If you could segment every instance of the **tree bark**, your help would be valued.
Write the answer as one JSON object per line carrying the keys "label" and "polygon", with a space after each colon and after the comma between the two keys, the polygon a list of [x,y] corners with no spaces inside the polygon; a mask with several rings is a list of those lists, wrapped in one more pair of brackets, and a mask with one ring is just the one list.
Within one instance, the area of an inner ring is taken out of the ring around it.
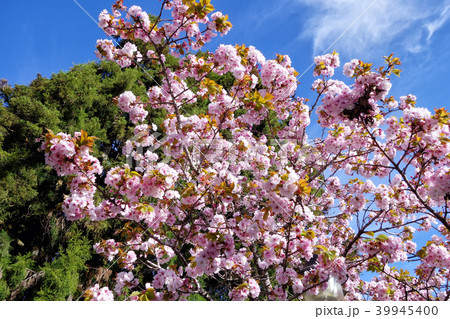
{"label": "tree bark", "polygon": [[23,280],[22,281],[17,288],[13,291],[12,292],[9,298],[10,301],[15,300],[19,296],[20,292],[25,290],[35,285],[45,276],[45,272],[44,271],[40,271],[40,272],[34,274],[30,276]]}

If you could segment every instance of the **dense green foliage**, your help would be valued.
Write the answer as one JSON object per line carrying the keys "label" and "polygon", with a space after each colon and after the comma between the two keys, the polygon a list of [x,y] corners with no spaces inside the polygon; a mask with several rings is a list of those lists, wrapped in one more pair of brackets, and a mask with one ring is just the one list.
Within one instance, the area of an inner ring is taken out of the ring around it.
{"label": "dense green foliage", "polygon": [[[122,70],[114,63],[102,62],[74,66],[69,72],[61,72],[48,79],[39,75],[29,86],[17,85],[12,88],[3,80],[1,84],[0,97],[3,104],[0,108],[0,230],[0,300],[10,299],[12,292],[23,287],[29,277],[44,270],[45,277],[18,294],[14,294],[15,299],[65,300],[87,288],[97,270],[104,262],[98,255],[91,255],[92,244],[110,230],[107,224],[100,225],[86,222],[66,222],[59,206],[67,189],[66,180],[59,177],[44,163],[44,153],[40,151],[40,137],[48,130],[72,133],[82,128],[99,139],[96,145],[96,155],[103,160],[102,165],[108,168],[123,160],[120,150],[123,143],[131,134],[128,122],[112,99],[126,90],[131,90],[137,95],[145,95],[145,88],[152,84],[153,79],[139,69]],[[151,116],[158,117],[157,112]]]}

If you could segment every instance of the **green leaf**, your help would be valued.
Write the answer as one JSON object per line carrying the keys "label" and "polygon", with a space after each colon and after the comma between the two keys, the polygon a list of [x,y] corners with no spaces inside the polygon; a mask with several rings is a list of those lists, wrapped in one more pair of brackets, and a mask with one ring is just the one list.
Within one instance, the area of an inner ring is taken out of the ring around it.
{"label": "green leaf", "polygon": [[304,231],[301,235],[308,239],[313,240],[315,237],[315,232],[312,230],[308,230]]}
{"label": "green leaf", "polygon": [[393,73],[397,76],[400,77],[400,74],[401,70],[397,69],[393,69],[392,72]]}
{"label": "green leaf", "polygon": [[377,236],[376,239],[378,241],[389,241],[389,237],[388,236],[384,234],[381,234]]}
{"label": "green leaf", "polygon": [[206,301],[206,299],[200,295],[198,294],[193,294],[188,297],[187,298],[188,301]]}
{"label": "green leaf", "polygon": [[132,176],[136,176],[141,177],[141,174],[139,172],[135,171],[131,171],[130,175]]}

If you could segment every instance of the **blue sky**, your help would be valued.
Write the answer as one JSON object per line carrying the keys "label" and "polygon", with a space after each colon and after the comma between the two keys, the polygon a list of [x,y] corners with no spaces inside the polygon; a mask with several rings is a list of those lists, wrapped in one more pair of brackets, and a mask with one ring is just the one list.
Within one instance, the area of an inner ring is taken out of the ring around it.
{"label": "blue sky", "polygon": [[[339,38],[330,50],[340,52],[341,65],[354,57],[378,65],[382,64],[382,56],[393,53],[403,61],[401,78],[393,80],[394,87],[391,93],[397,97],[411,93],[418,96],[418,106],[448,108],[449,104],[446,95],[450,88],[447,77],[450,70],[450,0],[421,1],[417,0],[332,0],[212,0],[212,4],[219,10],[228,15],[234,27],[226,37],[217,37],[207,49],[214,50],[220,43],[253,45],[262,51],[266,58],[274,58],[276,53],[289,55],[297,71],[302,73],[310,66],[313,56],[322,53]],[[0,78],[7,78],[11,84],[28,84],[39,73],[47,77],[62,70],[66,71],[75,64],[96,60],[94,53],[96,40],[105,37],[102,32],[85,12],[72,0],[53,0],[41,1],[24,0],[20,1],[6,1],[2,5],[3,16],[0,23],[3,34],[3,48],[0,52]],[[113,0],[76,0],[96,20],[100,11],[105,8],[109,10]],[[160,6],[160,0],[143,0],[131,1],[125,0],[125,5],[138,4],[151,14]],[[311,70],[301,78],[302,84],[297,92],[301,96],[310,96]]]}

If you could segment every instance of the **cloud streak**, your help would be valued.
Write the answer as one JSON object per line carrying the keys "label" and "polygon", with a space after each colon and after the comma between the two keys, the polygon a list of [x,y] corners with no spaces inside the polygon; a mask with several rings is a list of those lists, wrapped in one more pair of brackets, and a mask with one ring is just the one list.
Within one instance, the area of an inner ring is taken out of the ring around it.
{"label": "cloud streak", "polygon": [[415,53],[422,51],[431,39],[434,33],[442,27],[450,17],[450,0],[439,0],[433,1],[433,6],[429,6],[430,2],[415,0],[337,0],[333,1],[325,0],[296,0],[297,4],[311,8],[309,16],[302,26],[301,38],[312,38],[314,54],[320,54],[339,38],[331,50],[335,49],[339,52],[353,56],[367,57],[377,55],[396,44],[400,44],[407,51]]}
{"label": "cloud streak", "polygon": [[430,40],[434,33],[442,27],[447,21],[450,17],[450,5],[447,5],[444,9],[439,17],[435,20],[425,25],[428,31],[427,41],[428,40]]}

